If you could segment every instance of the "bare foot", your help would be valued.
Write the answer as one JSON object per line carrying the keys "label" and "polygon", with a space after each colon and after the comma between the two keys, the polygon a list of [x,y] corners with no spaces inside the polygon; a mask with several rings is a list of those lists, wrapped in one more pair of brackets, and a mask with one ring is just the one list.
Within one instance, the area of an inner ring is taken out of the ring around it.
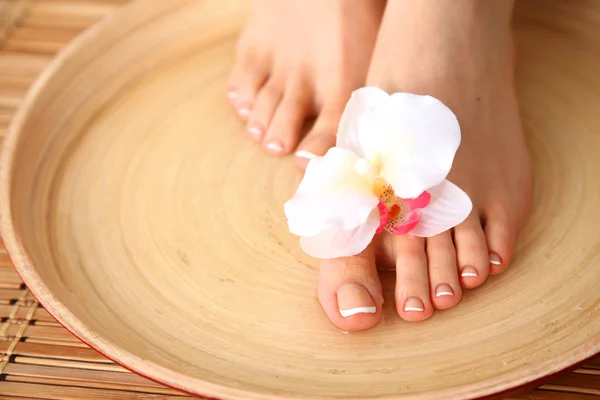
{"label": "bare foot", "polygon": [[[334,145],[338,122],[352,91],[365,83],[368,68],[384,6],[383,0],[329,0],[324,2],[317,0],[255,0],[252,12],[238,43],[237,61],[231,74],[228,96],[241,118],[247,121],[246,132],[254,139],[262,143],[266,151],[274,155],[282,155],[296,150],[296,159],[303,168],[311,157],[323,154]],[[312,129],[300,143],[303,125],[306,118],[318,116]]]}
{"label": "bare foot", "polygon": [[[385,89],[388,93],[405,92],[434,96],[443,101],[457,115],[462,131],[462,140],[449,179],[470,195],[474,208],[467,220],[452,230],[428,239],[395,236],[385,233],[376,236],[376,242],[359,256],[323,261],[320,275],[319,296],[322,306],[333,323],[342,330],[351,331],[372,327],[380,321],[382,300],[381,289],[375,265],[397,268],[397,280],[395,296],[398,315],[409,322],[428,319],[436,309],[446,309],[457,305],[462,295],[461,288],[473,288],[483,284],[489,275],[503,272],[511,262],[516,234],[523,226],[530,212],[532,193],[530,164],[522,129],[513,79],[514,67],[512,38],[510,28],[513,0],[422,0],[417,2],[388,2],[369,72],[367,84]],[[357,312],[349,316],[344,312],[348,307]]]}

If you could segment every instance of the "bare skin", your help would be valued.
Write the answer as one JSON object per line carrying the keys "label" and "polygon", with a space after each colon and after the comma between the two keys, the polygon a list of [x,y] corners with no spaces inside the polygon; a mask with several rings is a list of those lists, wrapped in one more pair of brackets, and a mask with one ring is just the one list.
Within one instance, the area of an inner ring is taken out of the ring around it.
{"label": "bare skin", "polygon": [[[383,298],[377,268],[395,268],[397,277],[395,300],[398,316],[407,321],[421,321],[430,317],[436,309],[448,309],[460,303],[463,290],[481,286],[491,274],[502,273],[510,265],[516,236],[529,216],[532,198],[531,168],[524,138],[514,85],[514,52],[510,26],[513,4],[511,0],[422,0],[418,1],[390,1],[386,7],[366,80],[368,85],[380,87],[388,92],[407,92],[432,95],[440,99],[455,112],[461,125],[462,141],[449,179],[468,193],[474,203],[473,212],[465,222],[451,230],[427,239],[379,234],[370,247],[357,256],[321,262],[318,296],[324,310],[334,325],[345,331],[357,331],[374,327],[381,319]],[[320,117],[329,122],[320,124],[330,129],[337,124],[343,106],[349,97],[349,92],[361,86],[357,77],[354,86],[341,92],[328,86],[312,111],[321,112]],[[306,139],[313,154],[323,154],[334,143],[334,139],[312,141],[309,133]],[[325,107],[331,92],[335,92],[335,107]],[[351,315],[342,315],[340,309],[361,310]],[[293,120],[282,124],[293,130],[295,126]],[[364,52],[361,61],[370,56],[371,52]],[[319,93],[319,80],[313,80]],[[325,136],[314,131],[315,138]],[[329,72],[324,81],[333,77]],[[322,70],[313,70],[313,76]],[[323,114],[333,108],[337,111]]]}
{"label": "bare skin", "polygon": [[[324,155],[327,149],[335,145],[335,135],[341,114],[352,91],[358,87],[364,86],[371,55],[384,8],[383,0],[329,0],[325,2],[317,0],[255,0],[253,10],[238,43],[237,60],[231,75],[228,96],[239,116],[247,122],[245,130],[250,137],[262,143],[265,151],[273,155],[284,155],[294,151],[299,165],[303,168],[313,156]],[[303,125],[310,117],[317,117],[314,127],[302,138]]]}

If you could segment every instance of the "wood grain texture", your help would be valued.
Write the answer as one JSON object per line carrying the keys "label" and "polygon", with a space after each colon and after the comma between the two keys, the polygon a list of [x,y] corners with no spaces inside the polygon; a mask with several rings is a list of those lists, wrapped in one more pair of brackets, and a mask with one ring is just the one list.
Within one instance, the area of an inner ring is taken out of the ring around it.
{"label": "wood grain texture", "polygon": [[[523,376],[503,381],[508,387],[552,370],[558,363],[571,364],[578,344],[598,350],[597,299],[590,280],[598,282],[597,237],[589,233],[584,204],[570,210],[565,206],[572,197],[592,202],[599,196],[581,176],[574,182],[563,183],[568,177],[590,175],[595,165],[584,150],[600,146],[584,132],[599,124],[583,100],[595,99],[593,68],[564,60],[565,54],[596,48],[590,33],[573,23],[582,19],[577,8],[551,1],[539,18],[539,1],[520,8],[518,30],[522,56],[520,83],[530,141],[537,164],[539,210],[519,249],[520,259],[508,275],[494,280],[494,287],[473,292],[458,310],[437,316],[431,324],[414,327],[399,321],[389,309],[380,330],[350,337],[329,328],[314,299],[314,263],[298,252],[295,240],[287,235],[279,207],[299,177],[291,165],[266,159],[238,134],[239,127],[222,96],[232,53],[233,40],[242,18],[235,7],[209,16],[211,2],[177,1],[172,9],[133,11],[107,34],[96,33],[95,44],[108,46],[102,58],[83,48],[71,63],[89,62],[83,72],[66,62],[36,97],[25,103],[31,114],[20,129],[31,145],[14,152],[21,161],[11,191],[22,204],[13,204],[13,210],[35,209],[35,216],[20,212],[20,240],[31,249],[41,245],[35,270],[19,271],[38,275],[32,285],[52,287],[51,308],[61,320],[74,318],[93,345],[109,345],[115,358],[129,352],[145,358],[140,365],[173,371],[197,389],[211,386],[227,397],[286,397],[312,389],[314,397],[366,397],[387,389],[389,398],[409,398],[424,385],[480,385],[496,377],[518,372]],[[45,372],[37,380],[18,378],[0,384],[1,395],[39,395],[31,384],[55,386],[50,394],[67,398],[139,398],[137,388],[118,395],[103,388],[105,381],[60,391],[68,379]],[[60,343],[50,353],[30,343],[21,350],[21,360],[53,359],[62,363],[77,358],[96,366],[103,358],[76,354]],[[147,34],[164,39],[162,46],[153,41],[124,61],[118,59]],[[575,255],[560,251],[568,235],[555,228],[557,220],[565,224]],[[548,388],[595,388],[594,384],[571,380]],[[534,393],[532,399],[566,399],[565,394],[547,390]],[[49,202],[28,198],[16,187],[48,194]],[[568,184],[580,190],[567,199],[557,189]],[[567,141],[560,128],[576,132],[579,140]],[[466,399],[455,386],[442,394]],[[124,25],[143,20],[136,29],[128,32]],[[581,2],[584,11],[594,10],[594,4]],[[49,211],[56,217],[44,223],[43,215]],[[552,102],[541,95],[549,93],[561,100]],[[413,398],[440,398],[423,392]],[[565,69],[569,73],[557,80],[556,71]],[[123,42],[110,49],[111,37]],[[93,14],[89,9],[70,21]],[[573,285],[585,293],[575,293],[568,285]]]}

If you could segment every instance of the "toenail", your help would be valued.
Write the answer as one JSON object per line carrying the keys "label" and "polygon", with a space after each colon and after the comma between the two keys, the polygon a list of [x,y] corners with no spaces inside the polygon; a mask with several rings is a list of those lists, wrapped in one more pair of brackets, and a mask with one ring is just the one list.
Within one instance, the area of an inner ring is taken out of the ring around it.
{"label": "toenail", "polygon": [[283,146],[278,141],[274,140],[266,144],[266,148],[270,151],[275,154],[280,154],[283,150]]}
{"label": "toenail", "polygon": [[337,294],[337,298],[339,311],[342,317],[346,318],[359,313],[376,313],[376,306],[369,292],[362,286],[358,284],[347,284],[338,289]]}
{"label": "toenail", "polygon": [[424,305],[423,303],[420,299],[412,297],[406,300],[404,308],[404,312],[409,311],[423,312],[424,310]]}
{"label": "toenail", "polygon": [[490,253],[489,258],[490,256],[490,263],[496,265],[500,265],[502,264],[502,260],[501,259],[498,255],[494,253]]}
{"label": "toenail", "polygon": [[466,266],[462,269],[461,273],[461,277],[478,277],[478,271],[472,266]]}
{"label": "toenail", "polygon": [[304,150],[300,150],[295,153],[296,157],[304,158],[310,160],[317,157],[317,155],[308,151]]}
{"label": "toenail", "polygon": [[235,100],[235,99],[237,95],[238,94],[234,91],[228,91],[227,94],[227,98],[231,101]]}
{"label": "toenail", "polygon": [[444,296],[453,296],[453,292],[451,287],[447,284],[441,284],[437,286],[435,296],[436,298]]}
{"label": "toenail", "polygon": [[247,128],[247,130],[251,137],[256,140],[260,140],[262,136],[263,132],[262,129],[256,126],[251,126]]}
{"label": "toenail", "polygon": [[238,114],[244,119],[248,118],[251,112],[250,108],[246,107],[240,107],[238,110]]}

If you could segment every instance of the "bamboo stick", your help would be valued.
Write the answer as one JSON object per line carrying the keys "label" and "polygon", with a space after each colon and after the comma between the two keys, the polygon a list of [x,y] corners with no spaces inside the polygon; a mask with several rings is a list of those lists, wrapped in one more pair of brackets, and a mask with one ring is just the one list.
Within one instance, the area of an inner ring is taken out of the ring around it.
{"label": "bamboo stick", "polygon": [[66,387],[70,388],[93,389],[106,389],[149,394],[171,395],[180,398],[186,396],[180,392],[164,387],[151,387],[131,385],[125,385],[120,383],[114,382],[77,381],[71,380],[52,378],[39,377],[35,376],[6,375],[5,382],[18,382],[32,384],[42,384],[56,386],[57,388]]}
{"label": "bamboo stick", "polygon": [[41,28],[29,27],[19,27],[6,41],[4,45],[5,50],[17,52],[39,54],[55,54],[79,34],[82,33],[80,29]]}
{"label": "bamboo stick", "polygon": [[[22,290],[16,289],[0,289],[0,305],[9,305],[13,302],[14,302],[21,296],[22,292]],[[4,315],[0,315],[0,318],[6,317]]]}
{"label": "bamboo stick", "polygon": [[580,368],[576,370],[573,372],[577,374],[594,375],[599,377],[594,379],[600,379],[600,370],[596,369],[584,368]]}
{"label": "bamboo stick", "polygon": [[14,362],[19,363],[36,365],[61,367],[88,370],[101,371],[124,372],[128,373],[129,371],[117,364],[104,362],[100,363],[58,359],[42,358],[37,358],[17,355],[14,359]]}
{"label": "bamboo stick", "polygon": [[[56,342],[74,342],[78,344],[82,343],[75,337],[71,334],[64,328],[52,327],[29,325],[26,330],[24,336],[28,339],[43,339]],[[17,326],[13,326],[8,328],[7,335],[13,337],[16,332]]]}
{"label": "bamboo stick", "polygon": [[128,385],[148,387],[162,387],[164,386],[129,372],[102,371],[76,368],[15,363],[9,363],[4,370],[4,373],[12,375],[32,376],[70,380],[74,380],[102,382],[108,383],[113,382],[117,382],[124,385]]}
{"label": "bamboo stick", "polygon": [[581,394],[568,393],[543,390],[536,390],[524,396],[520,397],[513,397],[503,399],[505,400],[595,400],[598,398],[596,396]]}
{"label": "bamboo stick", "polygon": [[105,17],[113,11],[116,10],[118,5],[111,2],[101,2],[85,0],[75,2],[71,1],[58,0],[50,2],[39,2],[30,8],[28,15],[23,20],[22,25],[26,27],[51,28],[66,28],[82,30]]}
{"label": "bamboo stick", "polygon": [[553,380],[552,385],[555,385],[569,387],[575,387],[579,389],[591,390],[595,394],[600,395],[600,380],[596,375],[582,374],[570,374]]}
{"label": "bamboo stick", "polygon": [[88,389],[36,384],[29,384],[18,382],[2,382],[2,393],[9,396],[27,396],[39,399],[48,399],[79,400],[83,399],[90,400],[121,400],[125,399],[132,400],[154,400],[177,399],[182,399],[182,396],[170,396],[110,390],[106,389]]}
{"label": "bamboo stick", "polygon": [[48,64],[51,61],[52,57],[48,55],[29,54],[13,53],[5,51],[0,51],[0,75],[11,76],[15,76],[36,77]]}
{"label": "bamboo stick", "polygon": [[90,348],[79,348],[38,344],[34,343],[23,342],[18,344],[13,352],[13,354],[24,356],[50,358],[79,361],[95,362],[100,363],[112,363],[103,356]]}
{"label": "bamboo stick", "polygon": [[[549,384],[541,387],[540,389],[545,390],[549,390],[566,393],[586,394],[589,395],[600,396],[600,390],[585,388],[581,388],[551,384]],[[568,400],[564,396],[563,399]]]}
{"label": "bamboo stick", "polygon": [[0,254],[0,267],[11,267],[12,269],[13,265],[12,262],[9,256],[5,253],[4,254]]}
{"label": "bamboo stick", "polygon": [[58,346],[72,347],[77,348],[88,348],[90,347],[79,341],[59,341],[50,339],[40,338],[31,338],[27,337],[23,339],[23,342],[28,343],[45,345]]}

